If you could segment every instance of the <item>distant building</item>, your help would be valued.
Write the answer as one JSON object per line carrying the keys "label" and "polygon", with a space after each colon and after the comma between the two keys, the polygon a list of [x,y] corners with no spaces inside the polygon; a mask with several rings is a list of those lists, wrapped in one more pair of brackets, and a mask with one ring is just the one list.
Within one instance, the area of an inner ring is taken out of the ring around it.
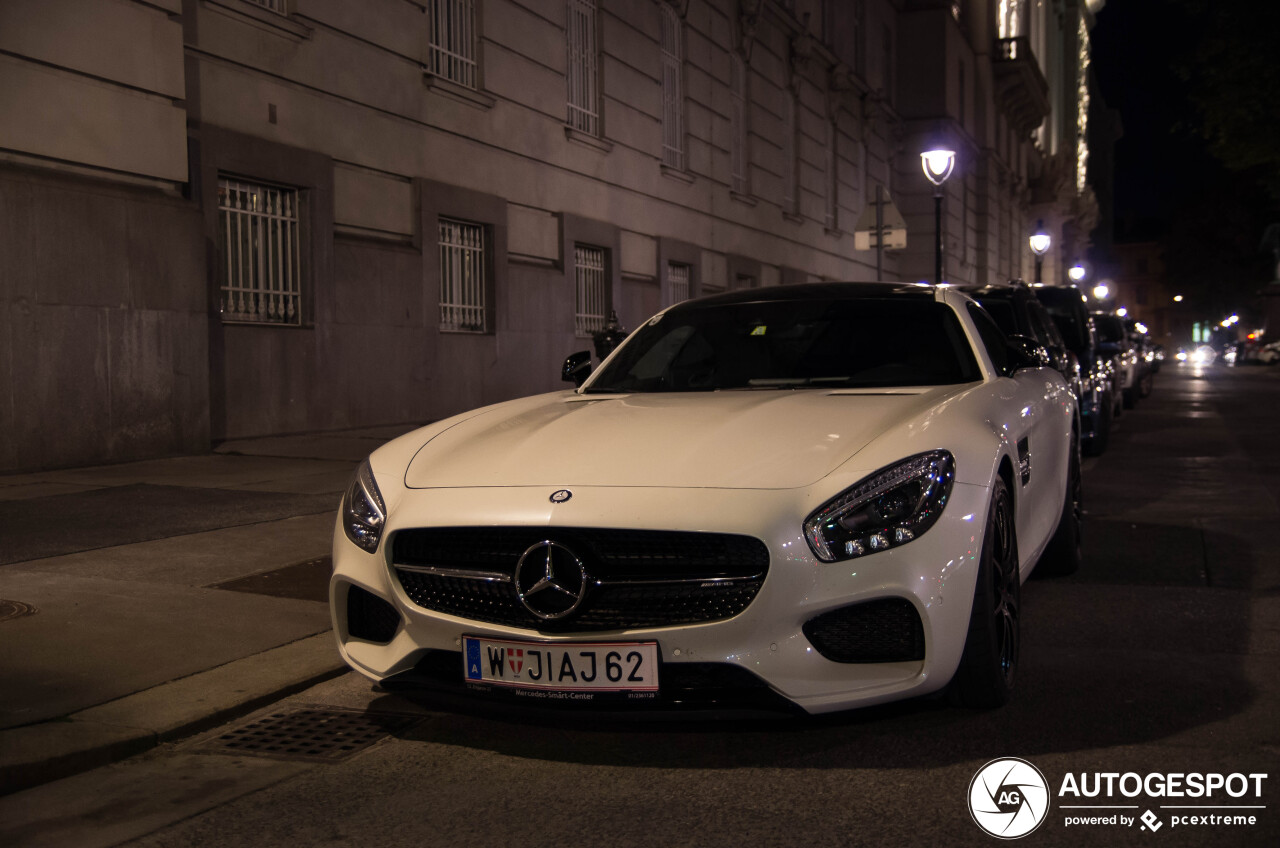
{"label": "distant building", "polygon": [[933,143],[957,150],[957,167],[944,188],[945,276],[958,284],[1031,276],[1030,233],[1040,219],[1055,237],[1043,274],[1056,283],[1084,249],[1098,213],[1087,174],[1088,32],[1099,0],[211,0],[8,0],[0,5],[0,432],[0,471],[65,466],[198,451],[230,438],[435,419],[486,403],[559,387],[557,367],[615,312],[627,328],[679,299],[731,288],[875,276],[876,252],[855,249],[855,223],[880,186],[907,220],[908,247],[882,256],[886,279],[931,280],[934,266],[934,204],[918,155]]}

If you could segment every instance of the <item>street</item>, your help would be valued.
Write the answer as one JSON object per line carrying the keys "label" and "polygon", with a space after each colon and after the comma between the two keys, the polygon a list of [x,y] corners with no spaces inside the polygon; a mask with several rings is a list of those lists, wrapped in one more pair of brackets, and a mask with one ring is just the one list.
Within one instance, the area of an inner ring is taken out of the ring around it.
{"label": "street", "polygon": [[[1027,843],[1041,845],[1280,845],[1280,556],[1280,505],[1275,494],[1280,462],[1275,415],[1280,406],[1280,368],[1212,366],[1201,372],[1169,362],[1156,378],[1154,393],[1119,418],[1107,453],[1084,463],[1085,561],[1079,573],[1064,579],[1031,579],[1023,588],[1023,653],[1014,703],[990,713],[955,709],[938,700],[914,701],[815,719],[755,714],[665,717],[548,712],[531,715],[483,702],[386,693],[352,672],[308,689],[237,721],[122,762],[0,798],[0,843],[11,846],[484,846],[992,845],[965,803],[975,772],[992,759],[1017,756],[1035,765],[1046,778],[1053,803]],[[1065,780],[1109,774],[1262,775],[1260,798],[1219,790],[1211,797],[1114,793],[1112,799],[1062,793]],[[1254,824],[1223,822],[1237,813],[1254,817]]]}

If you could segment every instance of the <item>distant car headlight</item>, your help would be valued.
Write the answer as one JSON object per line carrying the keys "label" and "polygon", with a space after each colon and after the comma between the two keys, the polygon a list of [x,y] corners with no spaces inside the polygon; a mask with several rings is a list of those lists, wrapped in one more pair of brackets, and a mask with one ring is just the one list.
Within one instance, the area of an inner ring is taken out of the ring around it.
{"label": "distant car headlight", "polygon": [[341,512],[343,528],[348,538],[355,544],[369,553],[376,552],[385,525],[386,509],[367,458],[360,466],[342,501]]}
{"label": "distant car headlight", "polygon": [[936,522],[945,506],[954,482],[954,458],[948,451],[938,450],[914,456],[875,473],[839,495],[808,518],[804,525],[806,539],[817,558],[824,562],[835,562],[902,545],[920,536]]}

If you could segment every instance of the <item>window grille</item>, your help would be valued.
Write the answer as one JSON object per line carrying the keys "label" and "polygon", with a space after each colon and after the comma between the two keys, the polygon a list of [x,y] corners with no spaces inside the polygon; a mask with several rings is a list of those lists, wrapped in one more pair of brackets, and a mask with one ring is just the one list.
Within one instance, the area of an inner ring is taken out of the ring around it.
{"label": "window grille", "polygon": [[605,281],[605,253],[602,248],[578,245],[575,248],[576,315],[575,327],[577,335],[584,336],[589,335],[604,328],[607,309],[607,289]]}
{"label": "window grille", "polygon": [[219,224],[223,270],[220,301],[222,315],[225,321],[301,325],[299,198],[298,190],[256,184],[221,177],[218,182]]}
{"label": "window grille", "polygon": [[730,105],[732,190],[744,196],[749,193],[748,174],[747,109],[747,67],[742,57],[734,53],[731,57],[731,100]]}
{"label": "window grille", "polygon": [[477,89],[477,68],[475,50],[474,0],[430,0],[428,11],[430,18],[430,41],[428,53],[428,71],[432,74],[469,88]]}
{"label": "window grille", "polygon": [[567,0],[567,48],[568,52],[567,73],[567,122],[572,128],[594,136],[599,136],[598,91],[598,59],[596,41],[596,26],[597,7],[596,0]]}
{"label": "window grille", "polygon": [[785,212],[794,212],[798,206],[797,118],[797,95],[788,91],[784,104],[783,153],[783,206]]}
{"label": "window grille", "polygon": [[481,225],[441,218],[439,224],[440,276],[440,326],[443,331],[487,332],[486,297],[485,228]]}
{"label": "window grille", "polygon": [[838,136],[835,117],[825,122],[826,146],[826,186],[825,209],[825,227],[830,230],[835,230],[838,225],[838,161],[836,145]]}
{"label": "window grille", "polygon": [[690,295],[691,266],[682,263],[668,262],[667,269],[668,289],[671,305],[688,299]]}
{"label": "window grille", "polygon": [[683,68],[681,20],[673,7],[663,4],[661,8],[662,14],[661,42],[663,110],[663,163],[672,168],[683,170],[685,162],[683,115]]}
{"label": "window grille", "polygon": [[287,0],[250,0],[248,1],[282,15],[287,15],[287,11],[286,6]]}

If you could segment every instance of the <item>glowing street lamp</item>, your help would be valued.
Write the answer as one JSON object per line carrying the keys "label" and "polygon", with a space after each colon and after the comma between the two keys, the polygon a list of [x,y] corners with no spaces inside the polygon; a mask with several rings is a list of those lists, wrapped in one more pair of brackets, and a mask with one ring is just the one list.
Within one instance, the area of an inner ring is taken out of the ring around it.
{"label": "glowing street lamp", "polygon": [[1076,264],[1068,270],[1068,275],[1071,280],[1076,283],[1082,282],[1087,275],[1087,271],[1084,266],[1080,264]]}
{"label": "glowing street lamp", "polygon": [[942,284],[943,277],[942,187],[953,171],[957,154],[952,150],[938,148],[921,153],[922,169],[928,180],[934,185],[935,213],[935,284]]}
{"label": "glowing street lamp", "polygon": [[1094,287],[1092,292],[1096,300],[1102,301],[1107,299],[1110,294],[1109,287],[1104,283],[1100,283]]}
{"label": "glowing street lamp", "polygon": [[1037,220],[1037,230],[1029,238],[1029,246],[1036,257],[1035,272],[1035,282],[1042,283],[1042,257],[1049,251],[1051,244],[1051,237],[1044,229],[1042,220]]}

